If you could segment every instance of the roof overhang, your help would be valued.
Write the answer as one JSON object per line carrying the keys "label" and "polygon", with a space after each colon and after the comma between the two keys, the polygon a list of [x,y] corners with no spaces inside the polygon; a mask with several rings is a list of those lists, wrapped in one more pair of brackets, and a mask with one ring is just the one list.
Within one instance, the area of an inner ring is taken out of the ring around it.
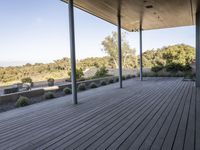
{"label": "roof overhang", "polygon": [[[117,25],[117,17],[120,13],[122,25],[122,28],[129,31],[137,31],[140,27],[140,22],[142,25],[142,29],[145,30],[158,29],[175,27],[195,25],[195,16],[197,9],[198,4],[200,0],[74,0],[74,6],[91,14],[109,22],[113,24]],[[68,2],[68,0],[64,0],[62,1]]]}

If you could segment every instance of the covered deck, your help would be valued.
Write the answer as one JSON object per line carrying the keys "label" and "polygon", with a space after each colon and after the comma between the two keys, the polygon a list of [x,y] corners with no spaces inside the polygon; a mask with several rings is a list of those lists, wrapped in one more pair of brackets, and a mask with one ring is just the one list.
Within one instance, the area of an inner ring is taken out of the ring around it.
{"label": "covered deck", "polygon": [[124,81],[124,88],[120,89],[118,84],[114,84],[83,92],[78,94],[80,104],[76,105],[71,104],[71,96],[64,97],[22,108],[17,109],[0,114],[0,149],[17,149],[21,150],[42,149],[92,149],[90,150],[98,149],[100,150],[109,149],[113,150],[118,149],[127,150],[125,149],[135,150],[139,149],[143,150],[147,149],[158,150],[165,149],[184,150],[200,150],[200,89],[195,87],[195,83],[191,81],[183,81],[182,78],[144,78],[143,82],[136,78]]}

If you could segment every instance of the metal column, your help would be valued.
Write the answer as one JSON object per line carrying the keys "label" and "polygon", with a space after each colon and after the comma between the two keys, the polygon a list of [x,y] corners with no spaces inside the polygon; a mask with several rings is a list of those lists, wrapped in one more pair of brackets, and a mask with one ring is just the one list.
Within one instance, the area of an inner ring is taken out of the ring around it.
{"label": "metal column", "polygon": [[119,65],[119,78],[120,88],[124,87],[122,85],[122,55],[121,40],[121,17],[122,16],[118,15],[118,53],[119,61],[118,59],[119,63],[118,61]]}
{"label": "metal column", "polygon": [[196,87],[200,87],[200,12],[199,10],[196,14]]}
{"label": "metal column", "polygon": [[139,34],[140,36],[140,79],[142,82],[143,78],[143,66],[142,53],[142,44],[143,46],[142,41],[142,27],[140,26]]}
{"label": "metal column", "polygon": [[72,89],[73,103],[76,104],[78,103],[77,98],[77,94],[76,77],[76,63],[75,46],[75,40],[74,23],[74,13],[73,4],[73,0],[69,0],[68,2],[69,12],[69,25],[70,41],[70,46],[71,62],[71,77]]}

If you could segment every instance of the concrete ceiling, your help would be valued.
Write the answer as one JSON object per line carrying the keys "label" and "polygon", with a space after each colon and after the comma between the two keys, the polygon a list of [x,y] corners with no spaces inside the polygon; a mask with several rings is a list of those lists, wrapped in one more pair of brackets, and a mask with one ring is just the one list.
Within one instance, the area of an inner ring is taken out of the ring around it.
{"label": "concrete ceiling", "polygon": [[[197,4],[200,0],[74,0],[74,5],[76,7],[111,23],[117,25],[117,18],[119,11],[121,16],[122,28],[129,31],[137,31],[140,26],[140,22],[142,22],[142,26],[143,30],[159,29],[166,28],[185,26],[194,25],[195,23],[195,15],[197,8]],[[67,2],[69,0],[63,0]]]}

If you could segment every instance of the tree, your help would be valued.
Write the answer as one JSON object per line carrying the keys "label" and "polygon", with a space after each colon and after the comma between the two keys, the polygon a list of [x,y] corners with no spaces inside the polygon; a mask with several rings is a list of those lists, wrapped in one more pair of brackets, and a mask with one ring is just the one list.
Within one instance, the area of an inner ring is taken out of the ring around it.
{"label": "tree", "polygon": [[[112,32],[112,35],[110,35],[106,37],[105,38],[102,42],[103,50],[104,52],[110,56],[113,60],[115,64],[116,69],[117,68],[119,67],[118,64],[118,34],[116,32]],[[134,56],[135,54],[135,49],[131,49],[128,42],[127,42],[126,38],[126,34],[124,33],[122,33],[122,56],[123,64],[122,62],[123,67],[126,66],[127,61],[126,63],[128,57],[130,56]]]}

